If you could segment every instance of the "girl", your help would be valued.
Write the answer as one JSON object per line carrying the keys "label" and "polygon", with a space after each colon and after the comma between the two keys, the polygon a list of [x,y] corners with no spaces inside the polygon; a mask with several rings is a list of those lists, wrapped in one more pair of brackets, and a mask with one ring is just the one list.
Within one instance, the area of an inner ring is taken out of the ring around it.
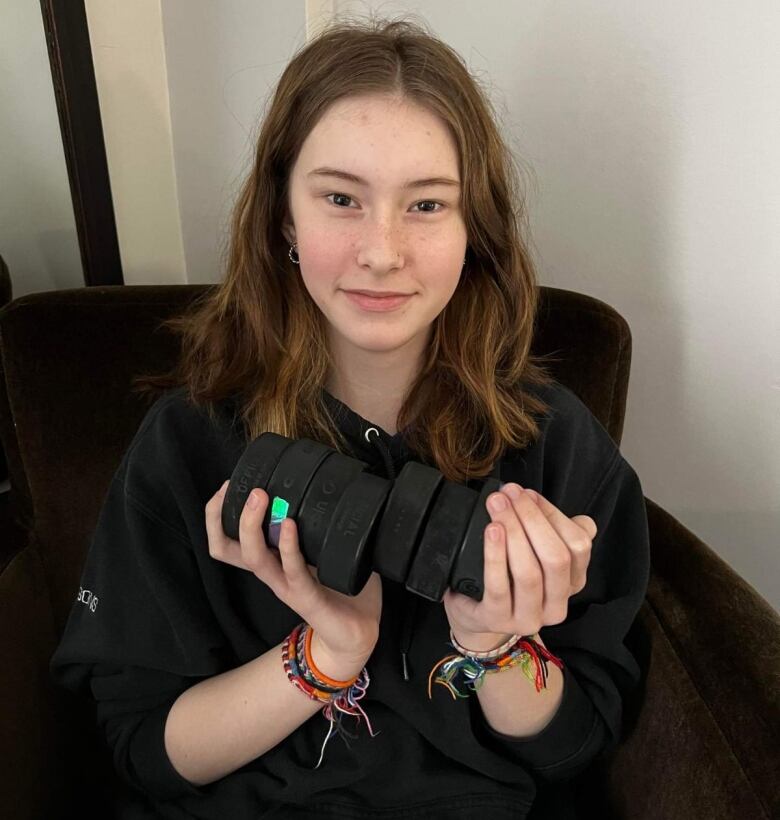
{"label": "girl", "polygon": [[[576,816],[565,786],[619,742],[623,697],[639,680],[639,667],[622,642],[644,599],[649,573],[649,544],[642,485],[605,430],[575,394],[554,380],[529,353],[537,301],[535,273],[520,228],[516,175],[485,95],[456,52],[418,25],[400,21],[337,22],[295,55],[279,81],[258,140],[254,164],[236,204],[226,275],[187,314],[166,323],[182,335],[182,357],[173,373],[140,381],[143,390],[159,390],[109,487],[82,575],[94,606],[75,605],[50,669],[59,684],[92,697],[121,782],[122,817],[211,818],[308,817],[503,818]],[[391,481],[410,459],[436,467],[447,481],[474,485],[491,475],[504,482],[487,502],[491,524],[484,531],[484,594],[480,602],[448,589],[440,603],[424,599],[374,572],[358,595],[346,596],[322,584],[303,556],[294,519],[283,520],[277,549],[262,536],[269,495],[257,488],[241,511],[238,541],[225,536],[220,521],[227,480],[248,443],[265,431],[314,439],[366,462],[369,470]]]}

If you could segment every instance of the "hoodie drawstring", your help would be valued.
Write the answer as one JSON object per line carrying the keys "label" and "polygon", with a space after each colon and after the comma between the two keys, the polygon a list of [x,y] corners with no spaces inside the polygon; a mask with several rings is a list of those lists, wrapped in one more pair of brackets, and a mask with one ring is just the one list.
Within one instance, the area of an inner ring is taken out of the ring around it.
{"label": "hoodie drawstring", "polygon": [[[403,607],[403,611],[400,640],[401,667],[404,680],[408,682],[411,678],[408,658],[414,632],[415,621],[420,600],[416,594],[408,594],[404,589],[404,593],[408,599],[409,606]],[[379,451],[384,462],[386,477],[391,481],[395,479],[396,475],[393,459],[387,446],[382,440],[378,430],[374,427],[370,427],[363,432],[365,440],[376,447]],[[494,465],[491,476],[500,480],[500,458]]]}
{"label": "hoodie drawstring", "polygon": [[[403,677],[408,682],[411,678],[409,669],[408,656],[413,636],[414,626],[420,596],[414,595],[409,595],[404,591],[409,599],[409,605],[403,608],[400,642],[401,665]],[[365,440],[376,447],[379,451],[384,462],[386,477],[392,481],[396,476],[393,460],[388,448],[382,440],[378,430],[370,426],[364,433]]]}

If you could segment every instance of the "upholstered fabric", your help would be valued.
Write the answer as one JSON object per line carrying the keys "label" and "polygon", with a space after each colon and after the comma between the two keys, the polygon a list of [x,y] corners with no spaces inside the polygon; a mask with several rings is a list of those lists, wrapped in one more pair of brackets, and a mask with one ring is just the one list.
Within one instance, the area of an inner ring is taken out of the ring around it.
{"label": "upholstered fabric", "polygon": [[[92,704],[76,701],[51,685],[46,668],[77,590],[82,563],[108,484],[148,405],[129,389],[133,375],[168,369],[178,353],[177,341],[158,325],[213,285],[96,287],[32,294],[14,300],[0,312],[0,441],[6,454],[12,490],[8,509],[0,517],[0,643],[4,672],[0,679],[4,708],[0,714],[0,816],[9,818],[106,817],[114,782],[111,763],[92,727]],[[780,618],[767,602],[710,549],[657,504],[646,498],[653,564],[647,598],[628,638],[643,671],[642,684],[626,707],[625,736],[615,755],[572,784],[581,816],[675,820],[780,817],[780,763],[776,740],[780,729],[777,680],[780,669]],[[553,288],[542,288],[534,352],[548,355],[551,372],[579,395],[619,445],[622,434],[631,358],[631,336],[627,323],[614,309],[593,297]]]}

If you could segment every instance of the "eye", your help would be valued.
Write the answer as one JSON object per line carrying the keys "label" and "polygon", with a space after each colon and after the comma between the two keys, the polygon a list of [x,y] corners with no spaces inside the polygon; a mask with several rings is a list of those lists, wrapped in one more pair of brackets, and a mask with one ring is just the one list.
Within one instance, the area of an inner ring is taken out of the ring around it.
{"label": "eye", "polygon": [[[439,210],[446,206],[441,203],[435,201],[427,200],[422,201],[415,204],[420,205],[424,204],[436,206],[440,206]],[[422,213],[438,213],[439,211],[432,210],[426,210],[420,212]]]}
{"label": "eye", "polygon": [[[346,195],[339,193],[332,193],[325,196],[330,202],[329,197],[337,197],[343,199],[351,200],[352,198]],[[342,207],[335,202],[331,203],[338,206],[336,207]]]}
{"label": "eye", "polygon": [[[418,213],[439,213],[445,206],[444,204],[436,201],[428,200],[422,200],[411,207],[416,207],[420,205],[426,205],[439,206],[439,210],[429,209],[418,211]],[[341,200],[347,200],[352,201],[352,197],[337,192],[333,192],[324,197],[335,206],[339,208],[347,208],[350,206],[337,203],[335,199],[331,201],[330,197],[338,198]]]}

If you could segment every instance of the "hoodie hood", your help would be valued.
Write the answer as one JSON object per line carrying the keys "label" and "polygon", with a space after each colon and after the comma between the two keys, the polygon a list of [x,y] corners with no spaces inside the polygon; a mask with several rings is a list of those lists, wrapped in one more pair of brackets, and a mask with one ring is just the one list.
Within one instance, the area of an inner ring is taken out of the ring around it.
{"label": "hoodie hood", "polygon": [[393,480],[401,468],[411,457],[412,453],[406,445],[401,432],[391,436],[379,426],[365,419],[356,413],[349,407],[324,389],[322,390],[323,399],[336,425],[349,443],[353,456],[367,463],[370,471]]}
{"label": "hoodie hood", "polygon": [[[369,472],[394,480],[406,462],[415,459],[415,454],[407,446],[400,431],[392,436],[377,425],[362,417],[323,388],[322,393],[323,400],[335,423],[347,441],[354,457],[367,462]],[[414,636],[418,608],[420,601],[419,595],[403,590],[408,606],[404,606],[399,641],[400,664],[405,681],[410,681],[409,652]],[[465,485],[478,491],[485,479],[472,479]],[[494,466],[490,476],[500,479],[500,460]]]}

